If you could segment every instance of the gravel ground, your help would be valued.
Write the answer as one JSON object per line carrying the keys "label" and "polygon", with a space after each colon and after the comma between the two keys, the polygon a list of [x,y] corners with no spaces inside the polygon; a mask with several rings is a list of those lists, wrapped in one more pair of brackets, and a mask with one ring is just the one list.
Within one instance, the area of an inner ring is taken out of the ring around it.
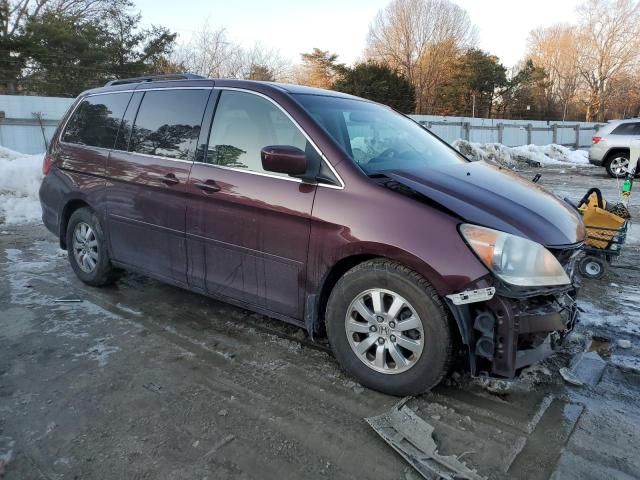
{"label": "gravel ground", "polygon": [[[126,275],[117,285],[103,289],[88,288],[76,279],[52,236],[40,225],[0,226],[0,469],[7,479],[93,479],[358,478],[415,479],[419,476],[362,419],[388,410],[398,399],[364,389],[345,376],[322,344],[312,344],[300,329],[136,275]],[[581,299],[582,321],[566,350],[512,382],[473,380],[456,373],[432,393],[410,400],[411,408],[436,427],[435,438],[443,454],[463,455],[466,462],[487,478],[640,478],[640,294],[640,234],[635,228],[623,255],[601,281],[585,281]],[[609,199],[615,198],[616,182],[606,177],[603,169],[544,168],[541,183],[549,189],[577,200],[591,185],[601,186]],[[587,344],[608,362],[601,381],[593,387],[566,387],[557,371]],[[640,189],[633,199],[632,214],[640,217]],[[540,170],[531,169],[521,172],[528,179]],[[618,345],[618,340],[630,340],[630,349]]]}

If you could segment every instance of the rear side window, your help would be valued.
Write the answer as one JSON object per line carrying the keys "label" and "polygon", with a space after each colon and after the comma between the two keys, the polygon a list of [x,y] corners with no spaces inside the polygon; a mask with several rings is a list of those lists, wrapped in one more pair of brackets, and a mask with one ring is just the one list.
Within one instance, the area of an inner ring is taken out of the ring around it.
{"label": "rear side window", "polygon": [[107,148],[113,148],[121,121],[129,100],[131,93],[113,93],[88,97],[81,102],[68,122],[62,136],[62,141],[75,144]]}
{"label": "rear side window", "polygon": [[613,135],[640,135],[640,123],[624,123],[617,126],[611,133]]}
{"label": "rear side window", "polygon": [[209,140],[206,162],[217,165],[231,167],[259,172],[264,172],[261,161],[261,151],[264,147],[272,145],[284,145],[296,147],[304,151],[308,149],[307,140],[295,124],[277,107],[271,102],[254,94],[231,91],[222,91],[216,111]]}
{"label": "rear side window", "polygon": [[191,159],[197,143],[204,111],[210,91],[206,90],[158,90],[145,92],[134,123],[132,131],[129,150],[134,152],[178,159]]}

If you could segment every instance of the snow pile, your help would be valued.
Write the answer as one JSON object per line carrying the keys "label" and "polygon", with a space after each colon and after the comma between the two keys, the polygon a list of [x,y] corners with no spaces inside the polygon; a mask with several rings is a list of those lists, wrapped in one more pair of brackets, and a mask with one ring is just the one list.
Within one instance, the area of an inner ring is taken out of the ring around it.
{"label": "snow pile", "polygon": [[588,160],[588,152],[581,150],[572,150],[561,145],[553,144],[543,146],[529,145],[510,147],[497,143],[488,143],[484,144],[469,142],[458,138],[452,145],[456,149],[469,158],[476,161],[482,160],[492,163],[496,163],[510,168],[514,168],[523,164],[536,167],[542,167],[551,165],[570,166],[591,166]]}
{"label": "snow pile", "polygon": [[41,218],[41,208],[38,196],[38,192],[42,178],[42,160],[44,154],[32,155],[25,155],[0,146],[0,223],[13,224],[38,222]]}

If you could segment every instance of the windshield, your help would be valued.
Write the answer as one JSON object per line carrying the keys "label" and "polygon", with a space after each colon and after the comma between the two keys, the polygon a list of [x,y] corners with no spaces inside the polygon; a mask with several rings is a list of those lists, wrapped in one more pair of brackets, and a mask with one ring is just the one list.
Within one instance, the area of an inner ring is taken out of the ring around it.
{"label": "windshield", "polygon": [[304,94],[296,94],[295,97],[311,115],[314,119],[320,123],[333,138],[362,170],[369,175],[380,173],[386,170],[422,170],[448,164],[467,162],[463,157],[413,121],[389,108],[371,102],[335,97]]}

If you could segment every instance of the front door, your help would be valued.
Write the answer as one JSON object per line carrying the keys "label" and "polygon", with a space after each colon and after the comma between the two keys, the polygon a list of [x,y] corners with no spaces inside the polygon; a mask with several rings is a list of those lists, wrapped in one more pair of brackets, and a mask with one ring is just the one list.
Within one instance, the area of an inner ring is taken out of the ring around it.
{"label": "front door", "polygon": [[207,89],[164,89],[135,93],[121,130],[125,136],[119,139],[108,160],[107,211],[111,256],[114,260],[155,276],[186,285],[186,254],[185,221],[187,184],[206,104],[211,91]]}
{"label": "front door", "polygon": [[186,226],[189,257],[190,282],[212,294],[228,297],[294,318],[302,318],[307,256],[310,230],[310,218],[316,186],[287,176],[265,172],[262,168],[260,154],[262,148],[269,145],[291,145],[305,150],[312,148],[300,130],[277,105],[268,99],[250,92],[221,90],[203,161],[194,163],[189,181],[189,201],[187,209]]}

